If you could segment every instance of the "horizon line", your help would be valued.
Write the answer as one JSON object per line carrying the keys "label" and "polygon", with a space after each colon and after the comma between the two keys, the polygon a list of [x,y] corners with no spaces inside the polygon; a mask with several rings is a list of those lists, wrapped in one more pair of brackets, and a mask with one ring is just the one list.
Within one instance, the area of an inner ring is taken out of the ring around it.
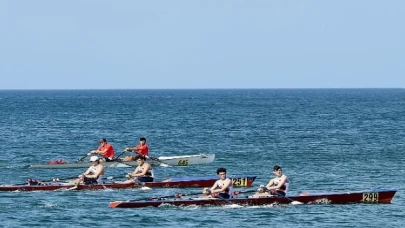
{"label": "horizon line", "polygon": [[55,90],[59,91],[76,90],[82,91],[87,90],[284,90],[296,90],[317,89],[321,90],[326,89],[405,89],[405,87],[297,87],[293,88],[285,87],[278,88],[79,88],[81,89],[75,88],[68,88],[64,89],[56,88],[47,88],[35,89],[31,88],[21,89],[8,89],[0,88],[0,91],[48,91]]}

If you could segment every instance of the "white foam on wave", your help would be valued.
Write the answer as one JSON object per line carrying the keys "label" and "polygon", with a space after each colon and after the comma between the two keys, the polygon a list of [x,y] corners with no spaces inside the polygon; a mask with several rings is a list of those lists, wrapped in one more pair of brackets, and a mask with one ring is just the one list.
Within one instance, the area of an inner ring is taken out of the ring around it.
{"label": "white foam on wave", "polygon": [[49,208],[58,207],[58,205],[54,203],[45,203],[45,205],[40,207],[46,208]]}

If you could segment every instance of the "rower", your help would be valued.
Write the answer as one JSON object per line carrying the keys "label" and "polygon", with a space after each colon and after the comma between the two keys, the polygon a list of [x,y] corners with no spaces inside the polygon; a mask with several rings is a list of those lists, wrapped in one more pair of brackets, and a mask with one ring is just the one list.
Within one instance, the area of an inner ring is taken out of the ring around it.
{"label": "rower", "polygon": [[152,168],[150,164],[145,162],[145,156],[139,155],[138,154],[135,158],[138,164],[137,168],[132,173],[128,173],[125,178],[129,179],[123,183],[129,183],[148,182],[153,182],[154,178],[154,173]]}
{"label": "rower", "polygon": [[31,186],[46,185],[46,183],[42,181],[33,179],[28,179],[27,181],[27,185]]}
{"label": "rower", "polygon": [[99,160],[102,162],[109,162],[113,160],[115,155],[114,149],[111,144],[109,144],[105,138],[103,138],[99,140],[100,145],[97,150],[94,150],[87,154],[90,156],[91,155],[95,155],[100,154],[102,157],[103,158]]}
{"label": "rower", "polygon": [[81,183],[88,184],[101,184],[104,173],[104,168],[105,167],[100,164],[100,158],[97,156],[93,156],[90,158],[90,162],[92,162],[92,165],[88,168],[86,172],[81,175],[79,175],[79,178],[69,183],[71,184],[77,184]]}
{"label": "rower", "polygon": [[210,189],[205,188],[203,191],[203,196],[200,197],[202,198],[220,198],[229,199],[233,193],[233,187],[231,179],[227,178],[226,173],[226,169],[224,168],[218,168],[217,170],[217,174],[219,178]]}
{"label": "rower", "polygon": [[258,192],[251,197],[257,198],[255,197],[266,197],[275,195],[276,196],[278,195],[285,196],[288,190],[289,182],[289,180],[287,176],[282,174],[282,169],[280,166],[276,165],[273,168],[273,173],[275,174],[275,178],[271,179],[267,185],[265,186],[260,186],[260,188],[256,191]]}
{"label": "rower", "polygon": [[126,156],[126,157],[122,160],[126,162],[131,161],[135,161],[137,155],[142,155],[148,157],[149,153],[149,148],[147,144],[146,143],[146,138],[142,137],[139,140],[139,144],[136,146],[132,148],[126,148],[124,151],[130,152],[131,151],[135,152],[135,155]]}

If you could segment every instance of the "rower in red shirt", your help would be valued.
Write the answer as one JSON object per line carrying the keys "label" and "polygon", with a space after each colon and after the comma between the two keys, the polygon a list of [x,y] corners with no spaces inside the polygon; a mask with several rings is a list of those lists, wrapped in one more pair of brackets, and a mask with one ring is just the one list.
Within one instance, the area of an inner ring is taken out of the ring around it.
{"label": "rower in red shirt", "polygon": [[[126,148],[125,151],[132,151],[136,152],[136,155],[140,155],[147,156],[149,155],[149,149],[147,144],[146,143],[146,138],[142,137],[138,140],[140,140],[140,143],[136,146],[132,148]],[[126,156],[123,161],[134,161],[135,157],[136,156]]]}
{"label": "rower in red shirt", "polygon": [[91,151],[88,155],[100,154],[102,157],[101,161],[111,161],[114,159],[115,153],[113,148],[111,144],[109,144],[105,138],[103,138],[99,141],[101,145],[99,146],[97,150],[95,150]]}

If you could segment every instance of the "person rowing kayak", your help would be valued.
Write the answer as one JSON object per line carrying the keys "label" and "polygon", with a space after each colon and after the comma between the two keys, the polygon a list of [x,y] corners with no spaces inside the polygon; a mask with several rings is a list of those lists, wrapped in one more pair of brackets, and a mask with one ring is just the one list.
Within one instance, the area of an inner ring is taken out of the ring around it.
{"label": "person rowing kayak", "polygon": [[289,180],[287,176],[282,174],[282,169],[280,166],[276,165],[273,168],[273,173],[275,174],[275,178],[271,179],[267,185],[265,186],[260,186],[260,187],[257,192],[251,197],[264,197],[274,195],[280,195],[285,196],[288,190],[289,182]]}
{"label": "person rowing kayak", "polygon": [[104,166],[100,164],[100,158],[97,156],[93,156],[90,158],[90,162],[92,162],[92,165],[88,168],[86,172],[81,175],[79,175],[78,179],[76,179],[70,182],[70,184],[77,184],[81,183],[88,184],[101,184],[104,173]]}
{"label": "person rowing kayak", "polygon": [[137,168],[131,173],[129,173],[125,176],[128,180],[123,183],[149,182],[153,182],[154,178],[154,173],[152,168],[150,164],[145,162],[145,157],[141,155],[137,155],[135,158],[138,164]]}
{"label": "person rowing kayak", "polygon": [[226,169],[224,168],[218,168],[217,170],[217,174],[219,178],[210,189],[206,188],[203,189],[203,196],[200,197],[202,198],[220,198],[229,199],[233,193],[233,185],[231,179],[226,177]]}
{"label": "person rowing kayak", "polygon": [[104,138],[103,138],[99,140],[100,145],[97,150],[94,150],[87,154],[90,155],[96,155],[98,154],[102,156],[102,159],[99,161],[106,162],[104,161],[108,162],[113,160],[115,155],[115,152],[113,146],[107,142],[108,141]]}

